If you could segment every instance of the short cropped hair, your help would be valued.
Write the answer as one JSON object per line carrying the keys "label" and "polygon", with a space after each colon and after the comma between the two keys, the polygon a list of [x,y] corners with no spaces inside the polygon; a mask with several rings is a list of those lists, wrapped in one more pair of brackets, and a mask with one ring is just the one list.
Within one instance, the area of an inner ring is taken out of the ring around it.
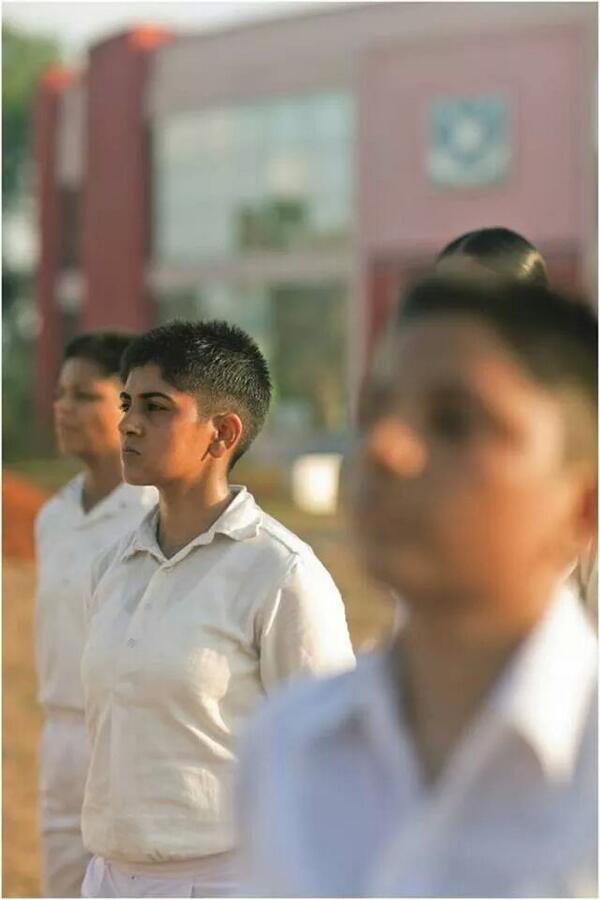
{"label": "short cropped hair", "polygon": [[223,405],[238,414],[243,424],[243,434],[232,460],[232,467],[247,450],[263,426],[271,401],[271,381],[267,363],[255,341],[240,328],[224,321],[206,321],[194,322],[177,320],[153,329],[135,339],[128,348],[123,358],[121,373],[124,382],[132,369],[153,363],[158,366],[164,379],[178,390],[194,395],[202,404],[202,410],[210,414]]}
{"label": "short cropped hair", "polygon": [[494,227],[469,231],[447,244],[438,255],[437,262],[456,256],[463,255],[473,259],[485,268],[501,276],[518,280],[532,284],[547,286],[549,282],[545,262],[538,249],[519,233],[503,227]]}
{"label": "short cropped hair", "polygon": [[76,336],[67,343],[63,353],[63,361],[74,358],[84,359],[92,362],[102,370],[106,377],[119,377],[123,354],[136,335],[125,331],[109,330],[103,331],[99,330],[80,334]]}
{"label": "short cropped hair", "polygon": [[399,310],[396,325],[400,329],[404,324],[437,316],[465,316],[478,320],[495,332],[537,382],[552,389],[574,386],[587,402],[593,419],[597,423],[598,381],[598,321],[592,309],[581,300],[573,299],[545,287],[528,283],[492,278],[478,280],[431,276],[412,286]]}

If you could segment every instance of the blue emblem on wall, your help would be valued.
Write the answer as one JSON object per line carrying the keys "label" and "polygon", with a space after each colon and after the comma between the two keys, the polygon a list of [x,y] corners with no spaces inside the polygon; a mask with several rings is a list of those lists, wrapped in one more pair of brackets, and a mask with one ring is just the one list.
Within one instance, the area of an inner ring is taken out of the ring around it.
{"label": "blue emblem on wall", "polygon": [[510,159],[509,108],[507,98],[497,95],[483,95],[476,97],[460,99],[454,98],[439,98],[431,102],[429,110],[426,167],[429,178],[436,185],[450,187],[469,187],[490,185],[501,182],[508,174]]}

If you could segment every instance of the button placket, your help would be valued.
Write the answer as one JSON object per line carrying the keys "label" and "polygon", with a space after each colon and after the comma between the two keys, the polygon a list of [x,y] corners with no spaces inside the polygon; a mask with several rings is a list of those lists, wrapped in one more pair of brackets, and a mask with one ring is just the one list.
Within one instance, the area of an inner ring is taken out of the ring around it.
{"label": "button placket", "polygon": [[142,630],[140,626],[141,624],[141,612],[149,595],[154,577],[156,573],[154,573],[151,578],[134,611],[129,620],[126,632],[125,648],[126,652],[125,660],[127,667],[131,661],[131,652],[140,642]]}
{"label": "button placket", "polygon": [[137,608],[132,617],[126,646],[131,649],[140,644],[144,636],[151,624],[151,618],[150,614],[155,607],[154,594],[157,579],[159,586],[162,577],[172,571],[171,567],[167,568],[161,565],[153,574],[141,598]]}

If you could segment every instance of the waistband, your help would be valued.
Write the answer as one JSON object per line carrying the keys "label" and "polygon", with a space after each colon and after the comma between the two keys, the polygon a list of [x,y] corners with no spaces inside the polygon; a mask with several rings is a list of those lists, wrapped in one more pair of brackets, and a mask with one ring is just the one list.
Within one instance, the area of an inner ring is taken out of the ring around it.
{"label": "waistband", "polygon": [[120,860],[114,860],[107,858],[99,857],[104,863],[128,876],[135,875],[140,875],[152,877],[179,877],[193,880],[198,877],[205,877],[211,873],[219,874],[229,867],[233,867],[236,855],[233,850],[201,857],[173,861],[136,863],[126,863]]}

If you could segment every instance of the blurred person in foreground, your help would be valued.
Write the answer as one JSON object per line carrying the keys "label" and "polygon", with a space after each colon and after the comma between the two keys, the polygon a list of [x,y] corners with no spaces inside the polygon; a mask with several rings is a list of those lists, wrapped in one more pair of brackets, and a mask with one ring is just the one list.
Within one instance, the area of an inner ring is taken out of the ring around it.
{"label": "blurred person in foreground", "polygon": [[[550,287],[545,260],[539,250],[521,234],[503,227],[488,227],[467,232],[449,242],[438,254],[435,269],[439,274],[446,274],[483,276],[487,273],[533,285]],[[597,628],[598,619],[597,544],[594,537],[577,560],[573,561],[568,568],[565,580],[565,590],[572,590],[578,594]]]}
{"label": "blurred person in foreground", "polygon": [[438,274],[459,274],[460,268],[466,274],[470,271],[483,277],[489,273],[508,279],[513,279],[526,284],[549,287],[549,282],[545,260],[538,249],[522,235],[506,227],[487,227],[464,233],[451,241],[441,250],[436,259],[435,269]]}
{"label": "blurred person in foreground", "polygon": [[263,426],[270,402],[271,382],[266,361],[252,338],[236,326],[218,322],[173,322],[142,335],[129,346],[124,356],[121,431],[124,474],[128,483],[156,485],[160,502],[137,527],[93,563],[87,611],[88,636],[81,662],[91,757],[82,815],[83,840],[92,853],[81,894],[96,897],[218,897],[235,895],[238,886],[231,791],[239,728],[267,696],[293,676],[329,674],[355,665],[344,606],[336,585],[310,547],[259,508],[246,487],[229,483],[231,471]]}
{"label": "blurred person in foreground", "polygon": [[597,323],[590,310],[540,286],[438,277],[420,282],[406,297],[379,369],[377,391],[362,400],[363,447],[355,489],[355,523],[359,547],[371,576],[403,597],[409,614],[388,648],[360,657],[355,672],[314,684],[297,685],[277,698],[254,721],[242,746],[238,801],[247,896],[418,896],[422,897],[597,896],[597,649],[594,631],[576,597],[560,588],[564,570],[595,533],[597,484]]}
{"label": "blurred person in foreground", "polygon": [[155,489],[134,487],[123,483],[118,429],[121,356],[133,336],[119,332],[95,332],[76,336],[66,347],[55,396],[54,411],[55,428],[60,452],[80,460],[84,469],[42,507],[36,521],[35,534],[38,575],[37,582],[35,634],[38,680],[38,697],[45,713],[40,756],[40,808],[43,897],[78,897],[89,856],[82,843],[80,819],[88,761],[80,673],[80,663],[84,640],[84,592],[91,562],[99,550],[110,545],[121,534],[133,527],[156,501]]}

